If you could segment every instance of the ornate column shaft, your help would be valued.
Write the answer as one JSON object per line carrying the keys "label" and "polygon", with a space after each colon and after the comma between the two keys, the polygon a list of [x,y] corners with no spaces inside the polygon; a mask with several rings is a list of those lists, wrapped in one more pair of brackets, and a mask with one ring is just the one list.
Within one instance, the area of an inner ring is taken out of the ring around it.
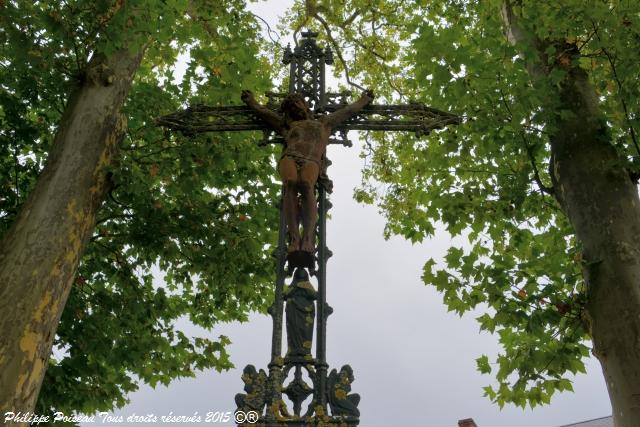
{"label": "ornate column shaft", "polygon": [[[255,411],[259,416],[258,423],[238,422],[241,426],[262,426],[267,427],[284,426],[307,427],[356,426],[359,422],[357,407],[359,396],[348,394],[353,376],[351,368],[344,365],[339,374],[334,368],[329,374],[326,359],[326,337],[327,319],[333,309],[326,303],[326,266],[331,253],[326,244],[326,217],[331,205],[327,195],[331,187],[329,179],[324,176],[316,186],[318,217],[315,232],[316,250],[312,264],[304,267],[292,265],[287,261],[286,242],[286,227],[282,197],[280,203],[280,226],[278,244],[275,254],[277,261],[275,291],[275,300],[269,311],[273,320],[272,347],[268,379],[263,370],[258,371],[250,364],[243,375],[246,394],[236,395],[237,412]],[[283,62],[290,65],[290,79],[289,92],[302,93],[315,113],[321,114],[327,103],[328,97],[325,91],[325,76],[324,65],[333,63],[330,49],[320,49],[315,42],[316,33],[304,32],[301,44],[293,50],[286,48]],[[286,315],[287,353],[282,357],[283,323],[285,311]],[[315,359],[311,354],[313,326],[315,322]],[[293,402],[290,412],[283,399],[283,393]],[[317,279],[317,292],[308,278],[312,275]],[[305,411],[302,404],[310,395],[312,399]],[[286,277],[291,274],[295,276],[289,285],[285,284]],[[305,373],[310,378],[311,385],[304,378]],[[294,377],[288,382],[290,373]]]}

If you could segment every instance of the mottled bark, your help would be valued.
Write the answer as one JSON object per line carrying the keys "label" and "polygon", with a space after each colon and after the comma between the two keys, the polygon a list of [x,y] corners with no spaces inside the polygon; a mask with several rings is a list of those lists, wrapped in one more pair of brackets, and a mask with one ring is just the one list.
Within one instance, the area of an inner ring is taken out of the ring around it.
{"label": "mottled bark", "polygon": [[615,426],[620,427],[636,427],[640,419],[640,202],[637,188],[630,178],[623,161],[611,143],[604,119],[598,109],[597,97],[586,73],[578,68],[571,68],[560,92],[562,108],[573,113],[570,118],[561,121],[551,141],[553,163],[552,172],[557,197],[571,222],[583,247],[583,259],[588,303],[585,311],[589,319],[594,352],[602,366],[612,404]]}
{"label": "mottled bark", "polygon": [[12,226],[0,242],[0,358],[0,413],[33,411],[45,372],[57,326],[70,291],[83,250],[93,231],[97,212],[109,188],[109,181],[106,168],[112,161],[126,126],[121,110],[142,55],[120,50],[108,56],[95,55],[90,62],[83,79],[70,97],[45,167],[36,185]]}
{"label": "mottled bark", "polygon": [[[587,289],[586,319],[593,341],[593,351],[601,363],[613,409],[614,424],[618,427],[637,427],[640,416],[640,202],[637,188],[630,178],[623,159],[613,147],[594,87],[589,81],[587,72],[579,67],[570,55],[579,53],[561,40],[546,42],[557,44],[568,58],[557,58],[557,62],[550,66],[533,65],[527,68],[533,78],[541,77],[551,67],[561,67],[567,73],[557,92],[557,109],[564,112],[553,125],[551,140],[551,173],[556,197],[570,221],[583,248],[584,276]],[[541,46],[520,27],[507,0],[502,13],[508,39],[514,43],[529,43],[538,49],[543,63],[548,63]]]}

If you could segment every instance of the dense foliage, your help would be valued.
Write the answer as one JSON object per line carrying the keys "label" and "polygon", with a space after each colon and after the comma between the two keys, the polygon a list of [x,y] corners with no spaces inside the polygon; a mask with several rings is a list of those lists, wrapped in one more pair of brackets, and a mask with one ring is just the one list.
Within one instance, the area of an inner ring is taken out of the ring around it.
{"label": "dense foliage", "polygon": [[[154,385],[207,368],[226,369],[232,366],[224,347],[230,340],[187,336],[178,327],[186,321],[210,330],[219,321],[244,320],[250,310],[265,310],[271,297],[272,257],[278,185],[274,183],[273,151],[256,145],[258,134],[219,134],[192,138],[165,133],[154,125],[153,118],[190,103],[224,104],[238,103],[241,88],[253,88],[257,94],[269,89],[270,65],[260,53],[259,26],[242,1],[108,1],[104,0],[32,1],[0,1],[0,236],[8,229],[42,169],[72,88],[84,78],[85,65],[96,52],[107,53],[121,46],[149,45],[124,108],[129,126],[117,163],[110,170],[113,188],[100,211],[95,232],[85,254],[57,332],[53,352],[36,411],[47,414],[49,409],[90,413],[124,405],[127,393],[137,388],[140,381]],[[179,76],[175,66],[180,54],[187,61],[184,76]]]}
{"label": "dense foliage", "polygon": [[[423,281],[441,291],[445,305],[460,315],[478,307],[485,312],[477,319],[482,330],[498,333],[503,350],[492,362],[486,355],[477,359],[479,371],[495,374],[496,383],[485,388],[486,395],[499,404],[512,403],[521,406],[548,403],[553,392],[571,389],[570,374],[584,372],[583,359],[589,355],[589,320],[584,318],[585,295],[581,251],[571,227],[554,196],[549,172],[550,156],[549,138],[559,117],[571,113],[558,108],[558,87],[566,75],[563,67],[576,60],[598,90],[609,133],[600,136],[605,143],[613,144],[627,161],[631,176],[637,173],[640,150],[634,129],[640,129],[637,45],[640,41],[640,4],[629,1],[512,2],[523,28],[546,44],[543,56],[527,45],[513,45],[507,40],[501,15],[502,1],[469,2],[457,0],[414,1],[299,1],[289,22],[295,29],[307,24],[330,33],[329,41],[342,52],[340,66],[354,80],[391,100],[418,101],[463,115],[465,124],[417,141],[412,135],[394,137],[370,134],[362,155],[368,159],[362,186],[356,193],[357,200],[380,205],[387,219],[386,235],[397,234],[417,243],[433,235],[436,227],[443,227],[453,236],[462,236],[467,244],[451,247],[443,260],[430,259],[425,263]],[[535,81],[526,69],[541,61],[551,72]]]}
{"label": "dense foliage", "polygon": [[[107,53],[125,45],[134,50],[146,45],[146,53],[125,107],[129,130],[110,173],[114,185],[100,211],[97,224],[60,323],[37,411],[93,412],[121,406],[140,381],[154,385],[207,368],[225,369],[231,366],[225,347],[229,340],[186,336],[177,325],[185,319],[210,330],[218,322],[245,318],[248,310],[264,310],[269,303],[277,189],[273,179],[273,151],[255,146],[257,135],[213,135],[190,138],[165,133],[154,126],[153,118],[195,101],[212,105],[236,103],[241,89],[268,90],[272,64],[261,55],[258,26],[242,0],[198,1],[176,0],[102,0],[0,1],[0,236],[10,227],[42,169],[73,87],[84,80],[87,61],[98,52]],[[501,13],[502,1],[297,0],[285,25],[298,30],[306,25],[318,30],[338,52],[337,72],[374,89],[382,101],[419,101],[463,115],[465,124],[427,137],[367,135],[363,156],[368,159],[362,186],[355,195],[360,201],[379,204],[388,219],[386,234],[399,234],[416,243],[432,236],[438,226],[469,243],[451,248],[444,260],[427,260],[423,280],[441,291],[447,307],[461,314],[478,307],[486,312],[478,318],[481,329],[497,333],[504,350],[494,362],[483,356],[477,359],[479,371],[495,374],[496,383],[484,390],[498,404],[535,405],[548,402],[553,392],[572,388],[567,375],[583,371],[589,348],[589,321],[584,317],[585,292],[581,246],[554,196],[549,170],[550,137],[558,120],[569,112],[557,107],[558,90],[567,62],[577,61],[598,91],[607,126],[601,141],[612,144],[628,162],[629,175],[637,177],[640,148],[637,141],[639,94],[637,47],[640,40],[640,4],[630,1],[512,2],[524,28],[546,44],[543,56],[526,45],[513,45],[506,40]],[[551,71],[535,81],[528,69],[541,60]],[[188,53],[186,73],[178,78],[174,66],[180,54]]]}

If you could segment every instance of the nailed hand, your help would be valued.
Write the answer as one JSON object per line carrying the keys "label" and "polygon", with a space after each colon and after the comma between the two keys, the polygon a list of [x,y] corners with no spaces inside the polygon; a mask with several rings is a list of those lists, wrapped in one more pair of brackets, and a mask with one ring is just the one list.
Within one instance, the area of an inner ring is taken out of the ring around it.
{"label": "nailed hand", "polygon": [[255,100],[253,93],[249,90],[242,90],[241,95],[241,99],[243,102],[248,104],[250,102]]}

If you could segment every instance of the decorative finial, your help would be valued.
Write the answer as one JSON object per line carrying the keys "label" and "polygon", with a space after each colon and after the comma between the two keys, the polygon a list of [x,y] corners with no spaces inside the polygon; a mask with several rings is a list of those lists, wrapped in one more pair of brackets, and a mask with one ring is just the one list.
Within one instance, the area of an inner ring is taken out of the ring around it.
{"label": "decorative finial", "polygon": [[287,64],[291,63],[293,57],[293,53],[291,49],[290,44],[287,44],[287,46],[284,51],[282,60],[283,64]]}
{"label": "decorative finial", "polygon": [[305,38],[313,39],[317,38],[318,34],[317,32],[314,32],[310,30],[308,30],[302,32],[302,37]]}

